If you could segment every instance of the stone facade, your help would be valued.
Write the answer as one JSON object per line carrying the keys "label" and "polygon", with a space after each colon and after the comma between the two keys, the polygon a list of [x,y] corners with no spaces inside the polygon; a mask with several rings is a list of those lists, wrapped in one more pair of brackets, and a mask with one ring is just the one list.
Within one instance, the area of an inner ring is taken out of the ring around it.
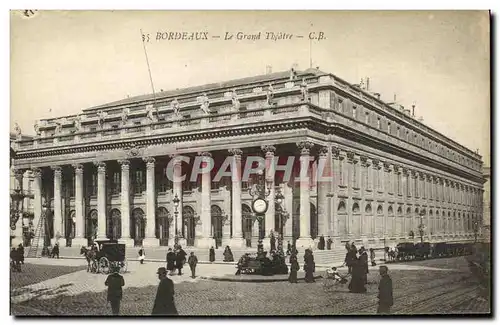
{"label": "stone facade", "polygon": [[[128,244],[149,246],[172,245],[177,233],[183,245],[202,247],[216,245],[255,246],[259,236],[267,236],[271,229],[283,234],[285,240],[297,239],[297,246],[311,247],[320,235],[331,236],[337,246],[346,241],[354,241],[373,246],[418,238],[418,225],[425,225],[424,237],[431,241],[473,240],[473,222],[482,218],[483,185],[480,156],[415,120],[404,108],[389,106],[370,93],[335,76],[310,68],[295,75],[285,72],[168,92],[124,100],[84,110],[81,115],[37,121],[35,139],[15,141],[16,158],[14,164],[16,170],[32,170],[35,220],[40,217],[42,202],[47,204],[54,234],[73,237],[71,243],[86,244],[88,238],[118,238]],[[295,157],[294,177],[305,171],[299,181],[284,181],[282,170],[274,173],[266,163],[265,175],[269,208],[261,221],[252,213],[249,189],[257,180],[241,181],[238,176],[246,161],[253,156],[265,157],[267,162],[285,157]],[[232,176],[215,181],[214,173],[206,172],[193,181],[189,181],[195,155],[219,165],[230,155]],[[284,201],[279,207],[274,203],[277,193],[283,194]],[[173,165],[173,181],[165,177],[168,167]],[[180,157],[191,157],[191,163],[182,162]],[[176,209],[173,200],[176,195],[180,201]]]}

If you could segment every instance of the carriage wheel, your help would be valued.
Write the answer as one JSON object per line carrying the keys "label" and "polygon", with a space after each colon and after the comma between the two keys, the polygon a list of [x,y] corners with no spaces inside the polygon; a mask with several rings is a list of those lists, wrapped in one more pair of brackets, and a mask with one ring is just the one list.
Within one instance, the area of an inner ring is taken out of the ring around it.
{"label": "carriage wheel", "polygon": [[122,262],[118,262],[120,267],[120,271],[119,272],[121,273],[125,273],[127,270],[127,261],[125,258]]}
{"label": "carriage wheel", "polygon": [[110,264],[109,260],[105,257],[102,257],[99,261],[99,267],[100,271],[106,274],[108,274],[110,269]]}

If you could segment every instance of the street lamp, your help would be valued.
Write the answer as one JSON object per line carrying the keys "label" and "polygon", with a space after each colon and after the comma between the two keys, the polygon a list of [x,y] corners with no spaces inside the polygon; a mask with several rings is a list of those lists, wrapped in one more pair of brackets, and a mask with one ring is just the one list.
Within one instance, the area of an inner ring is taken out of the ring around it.
{"label": "street lamp", "polygon": [[[253,184],[249,190],[249,195],[253,197],[265,198],[269,196],[270,194],[270,188],[272,185],[272,180],[264,180],[264,175],[263,170],[258,170],[257,173],[257,182]],[[267,189],[266,187],[267,184]]]}
{"label": "street lamp", "polygon": [[425,227],[425,225],[423,223],[423,219],[424,213],[422,212],[419,214],[420,218],[420,223],[418,227],[419,233],[421,239],[421,243],[423,243],[423,238]]}
{"label": "street lamp", "polygon": [[478,224],[477,219],[474,223],[474,235],[475,239],[474,243],[477,243],[478,231]]}
{"label": "street lamp", "polygon": [[178,208],[180,200],[177,194],[175,194],[175,196],[173,200],[174,205],[175,225],[175,234],[174,241],[175,245],[178,245],[179,240],[178,229],[178,222],[177,220],[179,212],[178,213]]}
{"label": "street lamp", "polygon": [[[43,202],[42,207],[42,211],[44,222],[43,232],[43,243],[42,256],[47,256],[49,255],[49,251],[48,246],[50,245],[50,241],[48,231],[50,234],[50,229],[48,229],[48,222],[47,218],[48,204]],[[41,235],[42,235],[42,234],[38,234]]]}

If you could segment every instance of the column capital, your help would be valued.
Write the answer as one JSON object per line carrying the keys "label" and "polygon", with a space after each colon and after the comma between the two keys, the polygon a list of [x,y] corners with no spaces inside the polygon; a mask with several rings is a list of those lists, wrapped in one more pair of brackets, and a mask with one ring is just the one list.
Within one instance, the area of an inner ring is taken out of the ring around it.
{"label": "column capital", "polygon": [[106,163],[102,161],[95,161],[93,162],[96,167],[97,165],[98,172],[101,173],[105,172],[106,168]]}
{"label": "column capital", "polygon": [[127,168],[129,168],[130,164],[130,160],[125,159],[123,160],[119,160],[117,161],[121,166],[122,169]]}
{"label": "column capital", "polygon": [[390,172],[392,171],[394,167],[393,164],[392,164],[389,162],[383,162],[383,166],[385,171]]}
{"label": "column capital", "polygon": [[331,148],[332,152],[332,156],[334,159],[338,159],[340,155],[340,151],[338,147],[332,146]]}
{"label": "column capital", "polygon": [[362,162],[363,166],[368,167],[371,165],[372,165],[372,159],[368,158],[370,157],[364,156],[360,156],[361,164]]}
{"label": "column capital", "polygon": [[312,142],[308,141],[300,141],[296,143],[297,147],[301,150],[301,155],[308,155],[310,154],[310,150],[312,149],[314,145]]}
{"label": "column capital", "polygon": [[150,167],[154,167],[155,161],[156,161],[154,157],[143,157],[142,159],[146,164],[148,168]]}
{"label": "column capital", "polygon": [[267,156],[274,156],[275,150],[276,152],[276,147],[272,145],[263,145],[262,144],[261,149],[265,154]]}
{"label": "column capital", "polygon": [[372,159],[373,168],[379,170],[377,169],[381,169],[380,168],[381,161],[377,158],[373,158],[375,159]]}
{"label": "column capital", "polygon": [[74,167],[75,173],[76,174],[82,174],[83,172],[83,165],[81,164],[72,164],[73,169]]}
{"label": "column capital", "polygon": [[33,176],[34,177],[41,177],[41,176],[42,173],[41,168],[36,167],[31,169]]}
{"label": "column capital", "polygon": [[399,174],[403,173],[403,167],[400,165],[395,164],[394,167],[394,169],[395,173]]}
{"label": "column capital", "polygon": [[320,146],[318,151],[318,155],[320,159],[326,159],[328,155],[328,147],[322,146]]}
{"label": "column capital", "polygon": [[403,167],[402,170],[402,174],[403,172],[404,176],[410,176],[411,171],[407,167]]}
{"label": "column capital", "polygon": [[206,151],[202,152],[198,152],[198,155],[204,157],[212,157],[212,154],[210,152]]}
{"label": "column capital", "polygon": [[54,176],[60,177],[62,174],[62,167],[60,166],[51,166],[51,168],[54,172]]}
{"label": "column capital", "polygon": [[241,149],[237,148],[230,148],[232,149],[228,149],[228,151],[231,155],[236,156],[240,156],[244,153],[243,152]]}
{"label": "column capital", "polygon": [[14,168],[13,170],[14,176],[15,178],[19,178],[23,177],[23,176],[25,172],[25,170],[24,169]]}

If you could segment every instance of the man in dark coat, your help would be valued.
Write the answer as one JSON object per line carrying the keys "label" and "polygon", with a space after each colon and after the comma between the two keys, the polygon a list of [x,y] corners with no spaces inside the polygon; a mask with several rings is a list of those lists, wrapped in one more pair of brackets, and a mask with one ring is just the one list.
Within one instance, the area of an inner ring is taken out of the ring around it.
{"label": "man in dark coat", "polygon": [[305,275],[305,281],[309,283],[311,282],[315,282],[314,277],[315,266],[314,257],[312,252],[310,249],[306,249],[304,256],[304,269],[306,274]]}
{"label": "man in dark coat", "polygon": [[299,264],[298,263],[297,256],[294,254],[293,253],[290,257],[290,265],[291,263],[290,270],[290,274],[288,280],[291,283],[298,283],[297,274],[297,273],[300,268]]}
{"label": "man in dark coat", "polygon": [[167,271],[164,267],[160,267],[157,272],[160,283],[157,292],[152,312],[152,315],[177,315],[178,313],[174,301],[174,284],[172,280],[167,277]]}
{"label": "man in dark coat", "polygon": [[51,257],[54,258],[55,258],[56,255],[59,260],[59,244],[57,243],[56,242],[52,250]]}
{"label": "man in dark coat", "polygon": [[24,247],[22,243],[20,245],[19,243],[18,250],[18,254],[19,260],[21,264],[24,264]]}
{"label": "man in dark coat", "polygon": [[318,248],[320,250],[324,250],[325,248],[325,240],[323,235],[321,235],[319,239]]}
{"label": "man in dark coat", "polygon": [[355,293],[366,293],[366,289],[364,279],[364,267],[361,260],[357,258],[354,258],[356,259],[352,261],[352,271],[351,282],[350,282],[348,287],[350,292]]}
{"label": "man in dark coat", "polygon": [[190,277],[194,278],[196,277],[195,275],[196,271],[196,267],[198,262],[198,260],[194,252],[191,252],[189,257],[188,260],[188,264],[190,268],[192,276]]}
{"label": "man in dark coat", "polygon": [[392,280],[388,274],[388,270],[387,266],[383,265],[379,268],[381,279],[379,285],[378,303],[378,307],[377,314],[389,314],[391,306],[393,306],[393,295]]}
{"label": "man in dark coat", "polygon": [[176,267],[178,270],[178,275],[182,275],[182,269],[184,264],[186,260],[186,255],[187,255],[180,245],[179,248],[176,254]]}
{"label": "man in dark coat", "polygon": [[361,266],[363,267],[363,275],[364,283],[367,284],[367,274],[369,273],[368,262],[368,256],[366,251],[364,247],[362,246],[359,251],[360,255]]}
{"label": "man in dark coat", "polygon": [[215,250],[213,246],[209,249],[209,260],[210,262],[214,262],[215,260]]}
{"label": "man in dark coat", "polygon": [[175,269],[176,254],[175,256],[175,254],[170,247],[166,256],[167,267],[166,267],[169,272],[169,273],[171,276]]}
{"label": "man in dark coat", "polygon": [[119,315],[120,308],[120,304],[122,297],[122,288],[125,284],[124,279],[119,273],[119,268],[112,266],[112,274],[108,275],[107,280],[106,278],[105,284],[108,288],[107,295],[107,301],[110,302],[113,315]]}

